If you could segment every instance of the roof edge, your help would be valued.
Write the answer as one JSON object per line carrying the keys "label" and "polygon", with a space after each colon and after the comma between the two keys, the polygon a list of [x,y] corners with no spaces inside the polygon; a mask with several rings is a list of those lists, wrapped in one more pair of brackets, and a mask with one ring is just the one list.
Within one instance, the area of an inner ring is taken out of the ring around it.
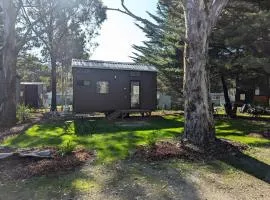
{"label": "roof edge", "polygon": [[119,69],[115,68],[115,70],[128,70],[139,71],[143,71],[158,72],[158,70],[155,66],[146,64],[130,62],[126,62],[112,61],[94,60],[76,59],[72,59],[72,68],[77,68],[100,69],[104,69],[111,70],[112,68],[101,67],[97,67],[85,66],[81,65],[81,66],[76,63],[76,62],[89,63],[109,64],[121,65],[140,66],[144,66],[150,68],[152,69],[143,70],[137,69],[133,69],[125,68]]}

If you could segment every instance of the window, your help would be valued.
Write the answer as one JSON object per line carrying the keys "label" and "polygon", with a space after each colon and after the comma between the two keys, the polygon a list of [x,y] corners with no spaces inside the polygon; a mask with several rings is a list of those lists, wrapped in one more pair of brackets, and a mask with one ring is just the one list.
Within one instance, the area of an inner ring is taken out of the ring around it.
{"label": "window", "polygon": [[102,94],[108,94],[109,92],[109,82],[107,81],[98,81],[97,84],[97,93]]}
{"label": "window", "polygon": [[135,71],[131,71],[130,74],[130,76],[134,77],[138,77],[142,74],[139,72]]}
{"label": "window", "polygon": [[260,88],[258,86],[255,90],[255,95],[260,95]]}
{"label": "window", "polygon": [[245,100],[245,94],[240,94],[240,100],[243,101]]}
{"label": "window", "polygon": [[88,88],[91,84],[91,81],[87,80],[77,80],[77,85],[80,86],[88,86]]}

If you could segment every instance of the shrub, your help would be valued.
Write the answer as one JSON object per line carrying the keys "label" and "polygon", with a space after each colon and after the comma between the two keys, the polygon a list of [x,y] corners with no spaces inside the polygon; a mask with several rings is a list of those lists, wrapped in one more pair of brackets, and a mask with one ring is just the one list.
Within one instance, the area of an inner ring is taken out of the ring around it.
{"label": "shrub", "polygon": [[62,156],[70,154],[75,150],[76,146],[76,144],[74,143],[70,140],[68,141],[62,145],[60,147],[59,151]]}
{"label": "shrub", "polygon": [[17,113],[16,113],[18,121],[23,122],[29,120],[31,116],[31,109],[29,107],[22,104],[21,104],[17,106]]}
{"label": "shrub", "polygon": [[160,131],[158,130],[154,130],[148,137],[148,145],[151,147],[155,146],[156,141],[157,139],[157,135],[158,135]]}
{"label": "shrub", "polygon": [[97,122],[95,121],[81,120],[82,119],[78,120],[75,120],[74,125],[75,133],[78,135],[82,135],[80,136],[87,135],[91,135],[95,133],[97,126]]}

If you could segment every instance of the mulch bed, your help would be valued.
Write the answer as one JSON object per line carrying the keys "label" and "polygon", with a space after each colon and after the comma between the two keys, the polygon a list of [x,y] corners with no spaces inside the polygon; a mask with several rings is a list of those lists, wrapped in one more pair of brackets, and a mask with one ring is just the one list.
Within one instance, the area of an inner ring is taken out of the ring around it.
{"label": "mulch bed", "polygon": [[217,140],[215,144],[210,150],[210,148],[202,150],[195,146],[190,144],[179,142],[171,142],[165,141],[159,142],[149,147],[147,146],[139,146],[136,150],[133,156],[135,158],[147,161],[156,161],[173,158],[181,158],[193,161],[210,160],[215,158],[216,159],[228,154],[233,155],[241,154],[240,153],[248,148],[249,146],[238,143],[226,140]]}
{"label": "mulch bed", "polygon": [[52,158],[45,159],[33,158],[23,158],[15,157],[9,158],[0,162],[0,168],[2,169],[0,173],[0,178],[14,179],[25,179],[30,178],[36,176],[49,175],[54,173],[63,172],[70,170],[83,165],[90,160],[94,160],[94,154],[84,149],[80,149],[75,151],[68,155],[62,156],[55,150]]}

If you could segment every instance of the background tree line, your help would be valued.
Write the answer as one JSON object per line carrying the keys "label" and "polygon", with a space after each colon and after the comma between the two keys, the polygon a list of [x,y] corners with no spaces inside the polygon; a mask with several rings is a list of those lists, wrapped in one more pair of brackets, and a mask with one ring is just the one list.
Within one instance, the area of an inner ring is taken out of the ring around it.
{"label": "background tree line", "polygon": [[[8,1],[4,0],[0,0],[0,24],[1,22],[0,56],[0,125],[8,125],[16,123],[16,89],[17,61],[20,61],[19,66],[24,62],[34,61],[36,67],[42,67],[34,57],[25,57],[25,53],[31,49],[40,48],[43,61],[50,61],[50,85],[52,92],[51,110],[55,112],[56,108],[57,66],[60,65],[67,70],[68,66],[70,66],[71,58],[83,58],[87,57],[87,52],[86,43],[91,44],[92,39],[96,36],[101,24],[106,18],[105,8],[100,0],[72,0],[68,1],[64,0],[14,0]],[[18,72],[28,71],[20,67]],[[97,46],[93,43],[91,47]],[[24,73],[23,78],[27,78]],[[39,72],[36,68],[35,72]]]}
{"label": "background tree line", "polygon": [[[238,0],[234,1],[230,1],[213,31],[210,37],[209,58],[209,66],[211,74],[211,87],[213,91],[221,91],[225,92],[226,110],[229,115],[232,115],[232,106],[226,88],[235,87],[236,81],[240,76],[246,78],[259,77],[265,73],[264,67],[269,65],[269,49],[265,44],[269,43],[270,39],[269,28],[270,22],[269,1],[259,1]],[[135,62],[145,63],[157,66],[160,72],[159,77],[159,86],[161,90],[165,91],[173,96],[182,94],[183,64],[182,58],[184,50],[184,41],[180,39],[185,36],[185,22],[183,10],[180,1],[159,1],[157,15],[150,14],[150,16],[157,26],[153,26],[146,21],[143,25],[138,25],[144,32],[148,39],[140,46],[134,45],[135,50],[133,58]]]}

